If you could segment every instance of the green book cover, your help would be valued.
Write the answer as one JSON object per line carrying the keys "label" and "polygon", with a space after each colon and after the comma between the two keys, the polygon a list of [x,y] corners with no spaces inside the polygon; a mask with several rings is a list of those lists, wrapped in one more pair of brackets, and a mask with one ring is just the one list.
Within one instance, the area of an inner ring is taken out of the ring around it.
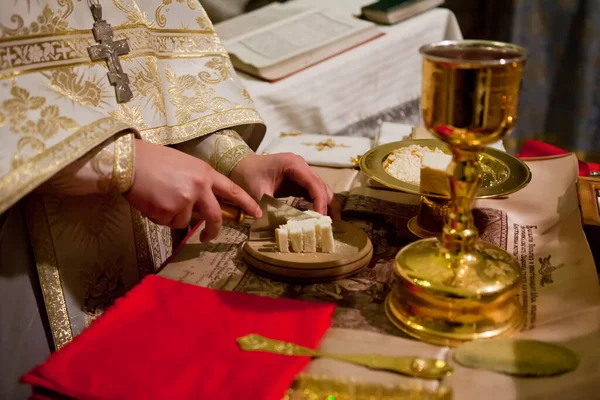
{"label": "green book cover", "polygon": [[399,8],[401,8],[417,2],[419,0],[382,0],[364,7],[362,11],[367,10],[377,11],[386,13],[391,12]]}

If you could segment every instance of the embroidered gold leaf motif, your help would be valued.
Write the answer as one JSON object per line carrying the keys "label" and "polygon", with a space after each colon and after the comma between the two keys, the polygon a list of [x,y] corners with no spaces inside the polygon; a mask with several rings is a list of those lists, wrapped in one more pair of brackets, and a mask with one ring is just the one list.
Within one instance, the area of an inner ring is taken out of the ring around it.
{"label": "embroidered gold leaf motif", "polygon": [[196,19],[196,21],[201,30],[212,31],[213,29],[212,23],[211,23],[209,18],[205,15],[202,15]]}
{"label": "embroidered gold leaf motif", "polygon": [[13,97],[13,99],[7,100],[3,103],[5,109],[12,113],[24,113],[30,110],[35,110],[40,108],[44,105],[46,100],[43,97],[31,96],[29,92],[26,90],[17,86],[13,86],[11,90],[11,94]]}
{"label": "embroidered gold leaf motif", "polygon": [[[190,10],[195,10],[197,8],[197,4],[196,4],[195,0],[187,0],[186,2]],[[182,3],[186,0],[176,0],[180,3]]]}
{"label": "embroidered gold leaf motif", "polygon": [[114,165],[114,155],[112,151],[107,148],[101,148],[92,158],[90,164],[92,169],[97,176],[97,187],[100,193],[106,193],[110,192],[111,186],[113,163]]}
{"label": "embroidered gold leaf motif", "polygon": [[43,109],[40,114],[41,118],[37,121],[37,133],[45,139],[50,139],[58,133],[59,129],[68,130],[78,126],[77,122],[67,117],[60,115],[59,107],[54,104]]}
{"label": "embroidered gold leaf motif", "polygon": [[198,74],[199,78],[204,82],[210,84],[216,84],[221,82],[232,78],[232,75],[229,60],[224,57],[214,57],[204,65],[209,69],[215,71],[216,77],[213,77],[213,73],[207,71],[203,71]]}
{"label": "embroidered gold leaf motif", "polygon": [[128,22],[131,24],[142,24],[152,28],[153,23],[149,21],[146,13],[142,12],[136,2],[132,2],[131,6],[128,6],[125,2],[125,0],[113,0],[113,4],[120,10],[126,14]]}
{"label": "embroidered gold leaf motif", "polygon": [[41,153],[45,150],[45,146],[43,142],[38,139],[33,137],[27,136],[19,140],[17,144],[17,153],[13,156],[12,165],[13,168],[17,168],[26,162],[33,157]]}
{"label": "embroidered gold leaf motif", "polygon": [[129,107],[125,105],[121,104],[118,110],[110,113],[111,117],[122,122],[126,124],[134,127],[139,130],[148,129],[148,125],[143,121],[142,114],[142,110],[138,107]]}
{"label": "embroidered gold leaf motif", "polygon": [[25,36],[40,34],[49,34],[68,30],[68,24],[66,19],[72,12],[73,8],[73,4],[72,0],[59,0],[58,5],[67,8],[61,13],[55,13],[47,4],[43,9],[41,14],[27,27],[24,26],[24,20],[21,16],[16,14],[11,16],[11,22],[16,23],[17,27],[11,28],[0,24],[0,37],[4,38],[8,37]]}
{"label": "embroidered gold leaf motif", "polygon": [[250,93],[245,89],[243,89],[241,93],[244,98],[251,104],[254,104],[254,102],[252,98],[251,97]]}
{"label": "embroidered gold leaf motif", "polygon": [[49,221],[57,237],[61,237],[65,242],[74,244],[82,251],[92,251],[109,243],[119,234],[125,214],[124,208],[119,207],[120,195],[94,195],[86,196],[84,204],[76,197],[45,196],[44,201],[49,217]]}
{"label": "embroidered gold leaf motif", "polygon": [[302,132],[294,132],[290,133],[282,132],[280,133],[280,137],[286,137],[290,136],[293,137],[302,135]]}
{"label": "embroidered gold leaf motif", "polygon": [[318,151],[322,151],[326,149],[337,148],[346,148],[350,147],[350,146],[343,144],[337,144],[330,138],[326,140],[321,142],[316,143],[312,142],[306,142],[302,143],[303,145],[308,146],[315,146],[317,150]]}
{"label": "embroidered gold leaf motif", "polygon": [[1,127],[5,124],[6,120],[6,119],[5,115],[1,112],[0,113],[0,127]]}
{"label": "embroidered gold leaf motif", "polygon": [[215,97],[210,101],[209,108],[212,110],[216,112],[222,112],[226,110],[227,109],[227,105],[231,105],[232,103],[228,99],[220,97]]}
{"label": "embroidered gold leaf motif", "polygon": [[12,99],[7,100],[3,103],[3,107],[7,112],[12,130],[16,133],[21,133],[23,130],[25,125],[29,123],[33,124],[33,122],[27,120],[27,113],[31,110],[39,110],[45,103],[45,98],[31,96],[29,92],[26,90],[17,86],[13,86],[11,90]]}
{"label": "embroidered gold leaf motif", "polygon": [[167,68],[165,74],[169,83],[168,91],[171,96],[170,103],[176,107],[175,115],[178,123],[181,124],[188,122],[193,114],[197,114],[205,112],[208,108],[209,103],[211,98],[214,93],[214,89],[208,87],[197,78],[191,75],[178,76]]}
{"label": "embroidered gold leaf motif", "polygon": [[85,300],[82,310],[86,313],[96,316],[104,311],[118,298],[124,295],[127,289],[123,278],[125,262],[124,257],[120,256],[115,262],[105,261],[103,265],[95,263],[92,269],[82,273],[84,285]]}
{"label": "embroidered gold leaf motif", "polygon": [[[26,90],[17,86],[13,86],[11,90],[12,99],[7,100],[3,103],[3,107],[10,115],[9,119],[12,130],[16,133],[24,133],[28,135],[38,135],[45,139],[51,138],[57,134],[60,129],[69,130],[78,127],[78,123],[70,118],[61,115],[58,106],[52,105],[44,107],[46,103],[46,99],[42,97],[33,96]],[[30,119],[29,112],[38,110],[41,109],[38,120]]]}
{"label": "embroidered gold leaf motif", "polygon": [[161,78],[156,58],[152,57],[148,57],[145,64],[141,65],[133,77],[133,87],[149,102],[151,101],[157,113],[160,113],[163,117],[166,116],[166,109],[162,92],[162,87]]}
{"label": "embroidered gold leaf motif", "polygon": [[[162,0],[162,4],[158,6],[155,12],[155,19],[159,27],[165,27],[167,22],[166,14],[165,16],[164,12],[170,11],[168,6],[172,4],[174,0]],[[196,0],[176,0],[177,3],[186,3],[190,10],[195,10],[197,7]]]}
{"label": "embroidered gold leaf motif", "polygon": [[102,101],[103,93],[101,79],[95,77],[86,77],[85,82],[83,74],[78,75],[73,68],[63,68],[52,71],[50,74],[43,75],[50,80],[50,87],[63,97],[81,105],[96,107],[100,106],[101,102],[107,104],[106,102]]}

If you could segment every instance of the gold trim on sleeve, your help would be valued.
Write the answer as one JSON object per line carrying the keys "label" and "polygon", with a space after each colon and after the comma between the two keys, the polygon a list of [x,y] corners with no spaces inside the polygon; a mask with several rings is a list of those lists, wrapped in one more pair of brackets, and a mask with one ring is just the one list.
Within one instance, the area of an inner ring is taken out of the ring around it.
{"label": "gold trim on sleeve", "polygon": [[0,178],[0,214],[39,185],[50,178],[55,173],[103,142],[103,141],[121,131],[130,129],[132,127],[111,118],[104,118],[86,126],[82,127],[69,137],[43,152],[25,161],[4,176]]}
{"label": "gold trim on sleeve", "polygon": [[248,155],[254,153],[237,133],[231,129],[214,133],[215,137],[213,151],[209,159],[210,165],[223,175],[229,176],[234,167],[244,158]]}
{"label": "gold trim on sleeve", "polygon": [[208,115],[188,122],[180,125],[164,126],[139,131],[143,139],[154,144],[171,145],[203,136],[207,134],[234,127],[239,125],[256,124],[263,124],[264,122],[256,110],[248,108],[238,108]]}
{"label": "gold trim on sleeve", "polygon": [[113,186],[118,193],[126,193],[131,187],[134,180],[135,158],[135,154],[134,135],[131,133],[127,133],[115,139],[114,161],[112,178]]}
{"label": "gold trim on sleeve", "polygon": [[35,256],[39,280],[55,348],[57,351],[71,341],[73,337],[70,320],[65,299],[57,260],[48,221],[43,203],[39,197],[32,197],[27,203],[27,224],[30,237]]}
{"label": "gold trim on sleeve", "polygon": [[149,237],[147,233],[145,217],[138,211],[131,206],[131,214],[137,261],[140,280],[144,277],[154,272],[154,265],[150,254]]}

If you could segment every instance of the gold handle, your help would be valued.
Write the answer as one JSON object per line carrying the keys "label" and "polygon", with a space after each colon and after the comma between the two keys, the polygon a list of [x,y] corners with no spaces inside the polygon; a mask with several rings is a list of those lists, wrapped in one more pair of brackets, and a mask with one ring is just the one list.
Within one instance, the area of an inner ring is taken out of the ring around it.
{"label": "gold handle", "polygon": [[[233,205],[220,203],[220,208],[221,206],[223,220],[234,221],[239,224],[243,222],[245,218],[245,214],[242,209]],[[203,219],[195,210],[192,214],[192,218],[197,219]]]}
{"label": "gold handle", "polygon": [[259,351],[290,356],[305,356],[334,359],[340,361],[363,366],[377,370],[381,370],[394,372],[409,376],[427,379],[439,379],[447,375],[452,371],[452,367],[442,360],[433,359],[408,356],[394,356],[363,354],[346,355],[325,353],[298,345],[293,343],[267,338],[257,334],[250,334],[246,336],[238,338],[237,342],[241,349],[245,351]]}

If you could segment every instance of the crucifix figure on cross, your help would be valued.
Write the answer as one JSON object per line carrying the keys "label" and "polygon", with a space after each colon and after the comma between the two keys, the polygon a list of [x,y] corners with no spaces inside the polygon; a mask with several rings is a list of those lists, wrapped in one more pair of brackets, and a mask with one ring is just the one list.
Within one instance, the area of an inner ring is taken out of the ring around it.
{"label": "crucifix figure on cross", "polygon": [[117,103],[125,103],[129,101],[133,98],[133,94],[129,86],[129,80],[128,76],[123,70],[119,58],[122,55],[128,54],[130,50],[127,40],[125,39],[113,41],[113,31],[111,25],[102,19],[102,7],[98,4],[92,4],[91,9],[95,22],[92,30],[94,37],[99,44],[88,47],[89,54],[92,61],[106,60],[109,69],[108,76],[111,85],[115,86]]}

